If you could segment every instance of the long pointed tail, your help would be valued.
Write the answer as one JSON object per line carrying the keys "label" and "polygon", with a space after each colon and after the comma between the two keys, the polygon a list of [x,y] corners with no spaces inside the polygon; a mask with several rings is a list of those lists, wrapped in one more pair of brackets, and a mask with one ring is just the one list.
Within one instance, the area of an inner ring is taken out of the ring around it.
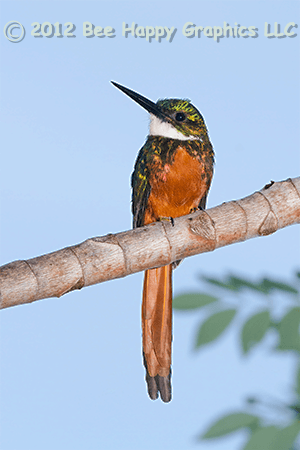
{"label": "long pointed tail", "polygon": [[144,281],[142,311],[143,347],[144,363],[146,370],[146,380],[148,387],[148,393],[151,399],[156,400],[160,391],[161,400],[168,403],[171,399],[171,357],[172,335],[172,265],[159,268],[147,270],[145,273]]}

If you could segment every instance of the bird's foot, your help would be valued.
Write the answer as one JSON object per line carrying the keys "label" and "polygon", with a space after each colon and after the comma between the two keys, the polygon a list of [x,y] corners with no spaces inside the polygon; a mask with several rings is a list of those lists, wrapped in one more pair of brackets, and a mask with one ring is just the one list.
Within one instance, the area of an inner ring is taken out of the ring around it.
{"label": "bird's foot", "polygon": [[191,207],[190,214],[194,213],[198,211],[203,211],[204,209],[203,207],[199,206],[197,207],[192,208]]}
{"label": "bird's foot", "polygon": [[174,225],[174,221],[173,217],[159,217],[158,221],[166,221],[172,224],[173,227]]}

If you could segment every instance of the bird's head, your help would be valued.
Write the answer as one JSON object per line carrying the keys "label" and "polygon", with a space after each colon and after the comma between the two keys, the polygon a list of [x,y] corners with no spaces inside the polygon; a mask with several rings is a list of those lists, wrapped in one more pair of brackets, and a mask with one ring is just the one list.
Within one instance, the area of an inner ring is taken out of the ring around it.
{"label": "bird's head", "polygon": [[158,136],[162,136],[167,138],[183,140],[198,140],[202,141],[209,136],[207,130],[203,117],[197,109],[196,109],[188,99],[160,99],[155,103],[139,94],[115,82],[111,83],[118,88],[139,104],[150,113],[150,135]]}

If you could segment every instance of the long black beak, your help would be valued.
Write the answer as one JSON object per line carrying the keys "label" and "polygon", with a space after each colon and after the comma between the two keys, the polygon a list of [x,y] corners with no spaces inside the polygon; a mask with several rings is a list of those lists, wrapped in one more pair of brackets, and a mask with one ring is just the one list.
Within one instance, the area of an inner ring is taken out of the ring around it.
{"label": "long black beak", "polygon": [[117,83],[113,81],[111,81],[112,84],[123,92],[136,102],[150,113],[161,119],[165,119],[166,116],[164,114],[161,110],[155,103],[138,93]]}

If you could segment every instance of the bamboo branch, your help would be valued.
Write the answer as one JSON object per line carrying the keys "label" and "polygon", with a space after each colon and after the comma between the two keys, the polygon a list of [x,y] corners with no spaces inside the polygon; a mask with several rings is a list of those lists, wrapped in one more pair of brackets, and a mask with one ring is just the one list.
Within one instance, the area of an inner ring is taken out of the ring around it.
{"label": "bamboo branch", "polygon": [[300,177],[276,183],[272,182],[259,191],[240,200],[228,202],[213,208],[174,219],[174,225],[168,222],[159,222],[121,233],[91,238],[77,245],[25,261],[15,261],[0,267],[0,309],[31,302],[44,298],[59,297],[73,290],[121,277],[151,268],[166,265],[189,256],[214,250],[217,248],[259,236],[265,236],[294,223],[300,223]]}

